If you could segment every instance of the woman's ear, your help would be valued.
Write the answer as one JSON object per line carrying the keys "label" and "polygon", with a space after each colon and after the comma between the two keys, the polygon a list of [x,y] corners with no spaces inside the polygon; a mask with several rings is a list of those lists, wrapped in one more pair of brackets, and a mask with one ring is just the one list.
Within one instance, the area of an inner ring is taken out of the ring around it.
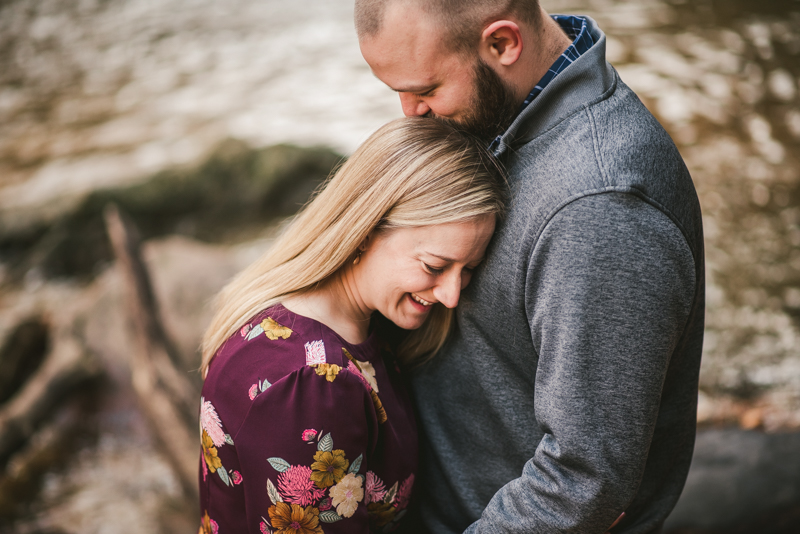
{"label": "woman's ear", "polygon": [[370,232],[364,239],[358,247],[359,252],[363,252],[367,251],[371,244],[374,238],[373,235],[374,232]]}
{"label": "woman's ear", "polygon": [[368,249],[370,242],[371,244],[371,240],[372,232],[359,244],[356,251],[355,256],[352,262],[353,265],[357,265],[360,263],[362,254]]}

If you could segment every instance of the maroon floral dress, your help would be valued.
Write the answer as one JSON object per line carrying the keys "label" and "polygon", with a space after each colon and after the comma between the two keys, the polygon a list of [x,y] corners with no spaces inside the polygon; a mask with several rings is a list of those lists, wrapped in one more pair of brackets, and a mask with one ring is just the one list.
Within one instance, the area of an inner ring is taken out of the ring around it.
{"label": "maroon floral dress", "polygon": [[200,472],[201,534],[267,533],[298,534],[389,532],[395,528],[408,507],[417,467],[417,433],[410,402],[401,381],[400,372],[388,347],[373,333],[365,343],[350,345],[325,325],[276,305],[259,314],[226,341],[211,363],[201,399],[200,428],[202,448]]}

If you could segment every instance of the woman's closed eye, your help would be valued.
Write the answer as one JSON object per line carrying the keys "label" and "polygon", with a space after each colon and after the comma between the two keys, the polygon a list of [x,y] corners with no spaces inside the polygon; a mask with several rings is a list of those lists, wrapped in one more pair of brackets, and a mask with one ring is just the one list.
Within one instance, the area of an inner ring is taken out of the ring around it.
{"label": "woman's closed eye", "polygon": [[424,268],[427,273],[434,275],[439,275],[443,273],[444,272],[444,268],[436,267],[430,265],[426,263],[423,263]]}

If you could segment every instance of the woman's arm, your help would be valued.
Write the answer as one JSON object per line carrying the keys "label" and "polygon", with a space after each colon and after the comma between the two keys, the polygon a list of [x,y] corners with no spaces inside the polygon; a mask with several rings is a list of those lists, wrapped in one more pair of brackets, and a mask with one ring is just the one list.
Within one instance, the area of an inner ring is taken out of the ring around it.
{"label": "woman's arm", "polygon": [[257,395],[235,440],[243,480],[248,531],[254,534],[277,531],[291,527],[303,533],[369,532],[369,520],[365,501],[366,481],[371,454],[376,445],[378,423],[372,399],[361,380],[353,373],[334,364],[324,364],[314,367],[306,366],[290,374]]}

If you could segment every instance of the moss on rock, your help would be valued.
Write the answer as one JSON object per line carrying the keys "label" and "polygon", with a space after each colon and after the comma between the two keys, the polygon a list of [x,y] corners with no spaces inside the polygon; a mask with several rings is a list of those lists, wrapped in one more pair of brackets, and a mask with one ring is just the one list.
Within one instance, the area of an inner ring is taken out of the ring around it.
{"label": "moss on rock", "polygon": [[91,278],[98,265],[110,260],[111,254],[101,215],[106,204],[115,203],[133,218],[145,239],[166,234],[179,234],[214,242],[223,241],[237,235],[253,233],[276,219],[292,215],[307,201],[310,195],[342,160],[341,156],[326,148],[304,148],[288,145],[278,145],[260,149],[253,149],[239,141],[226,139],[205,161],[193,168],[161,171],[143,182],[130,186],[94,191],[76,208],[53,223],[22,235],[0,235],[0,250],[11,268],[12,282],[32,270],[45,278],[73,277]]}

